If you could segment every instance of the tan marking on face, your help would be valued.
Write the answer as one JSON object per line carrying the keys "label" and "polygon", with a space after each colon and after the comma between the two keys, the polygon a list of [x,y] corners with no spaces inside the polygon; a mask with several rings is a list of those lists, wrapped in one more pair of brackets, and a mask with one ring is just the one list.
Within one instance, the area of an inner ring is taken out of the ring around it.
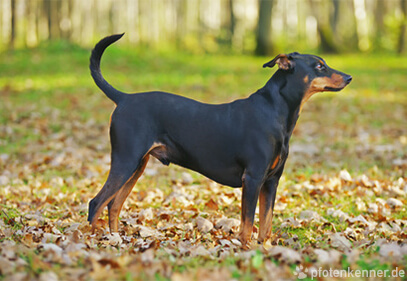
{"label": "tan marking on face", "polygon": [[[300,113],[302,110],[302,108],[306,101],[308,101],[310,97],[314,94],[318,92],[327,91],[329,90],[326,90],[327,87],[332,88],[343,88],[345,85],[343,78],[340,74],[333,73],[330,77],[318,77],[312,80],[302,99],[300,107]],[[308,77],[307,75],[304,79],[304,83],[307,78],[308,81]]]}
{"label": "tan marking on face", "polygon": [[330,87],[337,88],[341,88],[345,86],[346,85],[344,80],[342,76],[343,75],[341,75],[334,73],[333,73],[331,77],[331,82],[333,86]]}
{"label": "tan marking on face", "polygon": [[311,90],[314,92],[322,91],[324,90],[326,86],[330,85],[331,78],[327,77],[318,77],[311,81],[311,82],[309,90]]}
{"label": "tan marking on face", "polygon": [[309,80],[309,76],[307,76],[309,75],[305,76],[303,80],[305,84],[308,84]]}

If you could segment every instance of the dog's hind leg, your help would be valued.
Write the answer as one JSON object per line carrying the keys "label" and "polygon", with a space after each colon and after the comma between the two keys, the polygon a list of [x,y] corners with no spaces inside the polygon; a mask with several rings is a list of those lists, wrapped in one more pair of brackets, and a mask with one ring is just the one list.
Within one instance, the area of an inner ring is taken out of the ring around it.
{"label": "dog's hind leg", "polygon": [[[120,209],[118,206],[119,203],[114,203],[115,196],[119,195],[118,202],[124,201],[137,179],[141,174],[146,162],[146,152],[149,149],[143,149],[144,145],[138,145],[134,143],[130,143],[129,139],[116,141],[112,148],[112,159],[110,172],[106,182],[103,187],[99,192],[89,203],[89,209],[88,220],[93,226],[97,226],[95,223],[105,207],[113,200],[110,209],[113,209],[113,219],[116,215],[114,209]],[[125,190],[130,189],[129,192]],[[121,194],[123,188],[124,190]]]}
{"label": "dog's hind leg", "polygon": [[124,202],[130,193],[134,186],[137,181],[142,174],[148,162],[149,156],[150,155],[146,155],[142,160],[137,169],[133,175],[117,193],[113,199],[109,202],[108,207],[110,233],[118,232],[118,218]]}
{"label": "dog's hind leg", "polygon": [[113,163],[107,180],[103,187],[99,192],[89,203],[89,209],[88,220],[92,226],[96,226],[96,222],[103,210],[108,204],[120,191],[133,177],[134,171],[128,170],[124,170],[125,167],[119,166],[115,166]]}

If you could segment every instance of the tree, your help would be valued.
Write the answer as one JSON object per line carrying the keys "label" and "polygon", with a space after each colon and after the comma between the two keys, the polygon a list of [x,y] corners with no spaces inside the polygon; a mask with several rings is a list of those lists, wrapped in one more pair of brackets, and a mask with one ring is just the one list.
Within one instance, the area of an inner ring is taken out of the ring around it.
{"label": "tree", "polygon": [[270,55],[273,50],[271,39],[271,19],[273,4],[273,0],[259,0],[259,10],[258,23],[256,33],[256,46],[255,55]]}
{"label": "tree", "polygon": [[385,26],[384,19],[386,10],[385,1],[379,0],[377,0],[376,3],[374,14],[375,22],[375,34],[373,43],[375,49],[380,50],[382,49],[382,43],[381,45],[383,35],[385,32]]}
{"label": "tree", "polygon": [[398,46],[397,50],[399,54],[403,53],[405,50],[406,41],[405,43],[406,30],[407,4],[407,0],[401,0],[400,5],[401,3],[401,10],[403,14],[403,20],[400,27],[400,31],[399,35]]}
{"label": "tree", "polygon": [[11,24],[10,30],[11,28],[10,33],[9,48],[12,49],[14,48],[16,36],[16,2],[15,0],[11,0],[11,21],[10,26]]}
{"label": "tree", "polygon": [[323,53],[337,53],[338,51],[335,43],[334,36],[334,28],[331,27],[337,25],[337,15],[334,15],[331,22],[329,22],[330,9],[330,5],[334,5],[334,8],[339,8],[339,2],[334,1],[324,1],[320,3],[316,4],[314,0],[310,0],[310,5],[314,16],[317,20],[317,30],[319,35],[320,41],[320,48]]}

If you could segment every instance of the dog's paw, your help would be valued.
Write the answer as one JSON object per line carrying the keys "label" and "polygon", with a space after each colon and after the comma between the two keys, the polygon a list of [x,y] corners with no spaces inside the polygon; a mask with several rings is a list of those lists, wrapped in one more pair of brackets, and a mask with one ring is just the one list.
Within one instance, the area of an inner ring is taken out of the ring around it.
{"label": "dog's paw", "polygon": [[106,221],[101,219],[99,219],[95,220],[95,221],[91,223],[92,229],[90,230],[94,233],[101,231],[105,228],[107,227],[107,223]]}

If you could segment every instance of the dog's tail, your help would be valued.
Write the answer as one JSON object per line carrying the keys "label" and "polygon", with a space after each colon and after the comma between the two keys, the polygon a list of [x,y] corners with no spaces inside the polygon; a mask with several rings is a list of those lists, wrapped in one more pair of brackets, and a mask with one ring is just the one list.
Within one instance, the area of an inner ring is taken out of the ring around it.
{"label": "dog's tail", "polygon": [[125,34],[118,34],[109,36],[104,38],[97,43],[92,51],[90,59],[90,69],[92,77],[96,84],[106,95],[110,99],[117,104],[121,101],[125,94],[122,92],[116,89],[107,82],[104,78],[101,72],[100,65],[101,58],[103,53],[107,47],[121,38]]}

